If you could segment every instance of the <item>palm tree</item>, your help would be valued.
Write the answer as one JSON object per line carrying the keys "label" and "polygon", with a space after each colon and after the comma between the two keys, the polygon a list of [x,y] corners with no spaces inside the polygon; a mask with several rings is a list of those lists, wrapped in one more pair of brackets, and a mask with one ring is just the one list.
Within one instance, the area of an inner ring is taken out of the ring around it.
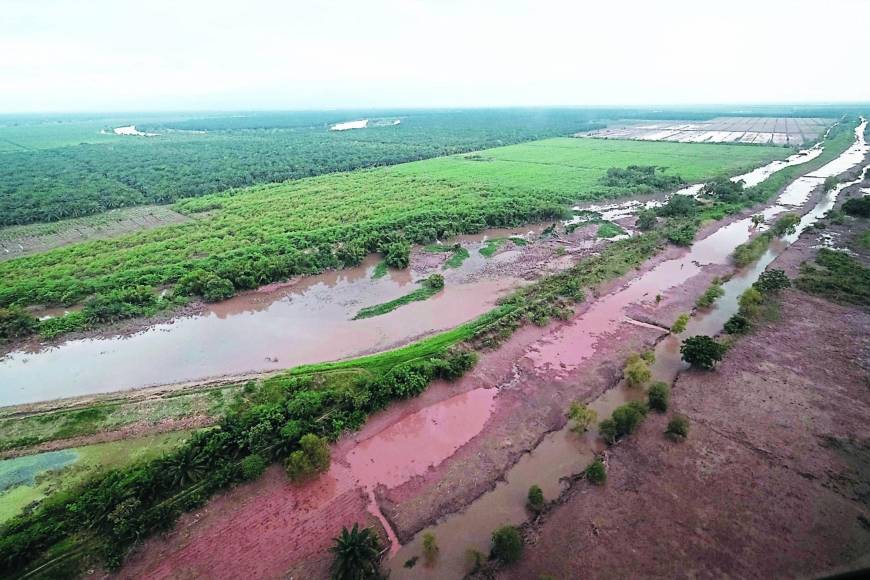
{"label": "palm tree", "polygon": [[206,459],[203,453],[189,445],[185,445],[175,453],[166,458],[166,466],[169,472],[172,486],[182,488],[201,479],[207,470],[207,464]]}
{"label": "palm tree", "polygon": [[331,570],[333,580],[364,580],[380,578],[379,564],[380,552],[380,543],[377,537],[370,528],[359,529],[358,524],[354,524],[352,529],[343,528],[341,534],[334,539],[334,544],[330,551],[335,555]]}

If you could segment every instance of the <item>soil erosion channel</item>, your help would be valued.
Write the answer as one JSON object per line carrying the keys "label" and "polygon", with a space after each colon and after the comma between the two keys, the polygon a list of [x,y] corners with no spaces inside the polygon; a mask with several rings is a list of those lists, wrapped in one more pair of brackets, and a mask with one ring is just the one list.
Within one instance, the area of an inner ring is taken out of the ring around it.
{"label": "soil erosion channel", "polygon": [[[377,518],[385,528],[390,542],[392,576],[458,578],[466,573],[466,553],[470,547],[487,554],[491,530],[506,523],[518,524],[526,520],[525,499],[530,484],[541,485],[548,500],[558,496],[564,481],[582,471],[598,445],[594,431],[581,438],[564,428],[564,406],[558,411],[562,422],[532,438],[536,441],[508,462],[500,477],[490,469],[482,479],[469,472],[446,471],[451,464],[463,466],[457,458],[467,450],[486,471],[489,454],[497,457],[500,451],[474,445],[493,429],[501,439],[499,447],[514,448],[527,433],[498,431],[517,409],[510,400],[539,397],[542,390],[570,392],[588,360],[618,356],[612,352],[633,331],[632,346],[657,343],[654,370],[656,380],[672,381],[682,367],[675,338],[663,338],[677,313],[691,308],[695,295],[687,296],[687,285],[698,295],[713,277],[734,271],[729,254],[758,231],[748,217],[733,221],[697,241],[689,250],[672,251],[606,295],[580,307],[572,320],[544,328],[524,328],[499,350],[485,354],[473,372],[454,384],[435,384],[416,399],[404,401],[371,418],[361,430],[340,440],[333,451],[333,465],[328,474],[306,486],[294,487],[273,467],[263,480],[226,493],[198,513],[185,515],[168,537],[149,539],[122,570],[121,577],[171,577],[206,574],[230,577],[251,572],[253,564],[262,576],[318,577],[324,573],[328,547],[341,526]],[[735,310],[737,297],[794,236],[774,245],[760,261],[739,272],[723,287],[726,293],[711,311],[693,318],[685,335],[714,334]],[[610,381],[608,386],[585,399],[602,419],[624,401],[642,396],[642,391],[625,388],[619,381]],[[863,122],[858,129],[856,145],[835,161],[812,174],[816,184],[861,162],[866,152]],[[785,211],[805,211],[811,191],[795,180],[764,213],[769,219]],[[434,531],[440,550],[437,566],[405,569],[404,562],[421,554],[421,537],[425,531]],[[802,230],[825,212],[844,185],[828,192],[801,221]],[[429,497],[454,498],[440,505]],[[656,306],[655,296],[663,295],[662,308]],[[212,550],[220,541],[221,551]]]}

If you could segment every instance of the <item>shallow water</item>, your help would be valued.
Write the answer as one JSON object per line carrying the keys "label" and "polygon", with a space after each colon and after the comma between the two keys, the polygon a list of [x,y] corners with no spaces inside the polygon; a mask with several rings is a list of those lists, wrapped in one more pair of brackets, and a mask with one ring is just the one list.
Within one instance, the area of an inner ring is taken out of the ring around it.
{"label": "shallow water", "polygon": [[0,493],[19,485],[33,485],[40,474],[50,471],[60,469],[76,461],[79,457],[79,453],[73,450],[62,450],[42,453],[4,460],[0,461]]}

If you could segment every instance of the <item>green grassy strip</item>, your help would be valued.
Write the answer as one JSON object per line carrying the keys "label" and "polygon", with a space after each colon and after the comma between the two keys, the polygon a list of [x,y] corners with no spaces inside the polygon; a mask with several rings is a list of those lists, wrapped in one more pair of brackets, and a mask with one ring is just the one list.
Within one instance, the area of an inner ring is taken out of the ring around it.
{"label": "green grassy strip", "polygon": [[507,240],[506,238],[494,238],[486,241],[484,246],[479,249],[480,254],[487,258],[491,258]]}
{"label": "green grassy strip", "polygon": [[381,278],[387,274],[387,265],[385,261],[381,260],[375,267],[373,273],[371,277],[373,279],[377,279]]}
{"label": "green grassy strip", "polygon": [[404,305],[417,301],[423,301],[438,293],[440,289],[436,289],[428,287],[423,287],[403,296],[388,302],[368,307],[362,309],[354,316],[353,320],[369,318],[389,313]]}
{"label": "green grassy strip", "polygon": [[856,259],[843,252],[822,248],[818,253],[814,263],[804,263],[801,267],[799,275],[794,284],[801,290],[808,293],[817,295],[838,303],[860,306],[866,308],[870,307],[870,269],[866,268]]}
{"label": "green grassy strip", "polygon": [[518,246],[526,246],[529,242],[525,239],[521,237],[514,236],[509,238],[509,240]]}
{"label": "green grassy strip", "polygon": [[600,224],[597,232],[597,236],[603,238],[612,238],[617,236],[624,235],[626,232],[618,225],[608,221],[605,221]]}
{"label": "green grassy strip", "polygon": [[467,249],[463,247],[459,247],[458,249],[454,250],[453,255],[446,261],[444,265],[444,269],[452,268],[456,268],[460,267],[465,260],[471,256]]}

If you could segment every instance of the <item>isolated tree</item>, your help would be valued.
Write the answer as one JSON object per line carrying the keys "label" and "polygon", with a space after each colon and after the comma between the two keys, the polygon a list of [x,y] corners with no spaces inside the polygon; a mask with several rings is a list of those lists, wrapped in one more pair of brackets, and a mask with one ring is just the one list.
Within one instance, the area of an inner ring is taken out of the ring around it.
{"label": "isolated tree", "polygon": [[764,223],[765,219],[763,215],[761,214],[756,214],[751,217],[751,222],[753,226],[757,227],[763,223]]}
{"label": "isolated tree", "polygon": [[652,409],[661,412],[667,411],[670,393],[670,389],[667,383],[661,382],[655,382],[649,388],[648,393],[648,406]]}
{"label": "isolated tree", "polygon": [[515,562],[521,557],[523,549],[522,539],[517,528],[507,525],[496,530],[492,535],[491,550],[490,557],[503,563],[508,564]]}
{"label": "isolated tree", "polygon": [[569,419],[575,423],[571,429],[576,433],[581,434],[588,430],[589,426],[597,419],[597,414],[594,410],[589,408],[584,404],[578,401],[574,401],[571,405],[567,414]]}
{"label": "isolated tree", "polygon": [[647,411],[646,405],[639,401],[632,401],[616,408],[610,417],[599,424],[599,431],[601,435],[608,444],[612,444],[622,437],[631,434],[642,421],[646,417]]}
{"label": "isolated tree", "polygon": [[771,228],[771,232],[776,236],[783,236],[789,234],[793,234],[796,230],[797,226],[800,222],[800,216],[793,213],[786,213],[777,220]]}
{"label": "isolated tree", "polygon": [[530,511],[536,514],[540,513],[544,507],[545,501],[542,489],[537,485],[532,485],[528,491],[527,502],[527,506]]}
{"label": "isolated tree", "polygon": [[700,335],[685,339],[682,344],[680,350],[683,359],[692,366],[708,370],[712,370],[717,362],[721,360],[727,348],[726,346],[717,342],[709,336]]}
{"label": "isolated tree", "polygon": [[675,415],[669,422],[665,431],[666,436],[674,440],[682,440],[687,437],[689,430],[689,422],[687,418],[681,415]]}
{"label": "isolated tree", "polygon": [[595,485],[603,485],[606,481],[607,475],[605,466],[601,458],[597,457],[587,467],[584,473],[589,482]]}
{"label": "isolated tree", "polygon": [[288,459],[286,466],[286,471],[291,480],[297,481],[306,479],[316,474],[324,472],[329,468],[331,461],[329,449],[326,440],[313,434],[306,434],[299,441],[300,448],[292,453]]}
{"label": "isolated tree", "polygon": [[428,532],[423,535],[422,548],[424,560],[424,564],[428,567],[432,567],[436,562],[440,551],[434,533]]}
{"label": "isolated tree", "polygon": [[642,385],[649,381],[652,375],[646,360],[636,354],[632,354],[629,358],[622,374],[628,385],[634,387]]}
{"label": "isolated tree", "polygon": [[366,580],[380,578],[379,563],[381,546],[378,538],[370,528],[359,529],[358,524],[354,524],[352,529],[343,528],[341,534],[334,539],[333,545],[330,549],[334,556],[331,568],[331,576],[333,580]]}
{"label": "isolated tree", "polygon": [[657,216],[655,210],[649,208],[638,211],[636,226],[640,231],[646,231],[654,229],[657,223]]}
{"label": "isolated tree", "polygon": [[780,269],[771,269],[761,273],[758,279],[752,286],[764,293],[775,293],[782,289],[790,287],[791,283],[784,271]]}

